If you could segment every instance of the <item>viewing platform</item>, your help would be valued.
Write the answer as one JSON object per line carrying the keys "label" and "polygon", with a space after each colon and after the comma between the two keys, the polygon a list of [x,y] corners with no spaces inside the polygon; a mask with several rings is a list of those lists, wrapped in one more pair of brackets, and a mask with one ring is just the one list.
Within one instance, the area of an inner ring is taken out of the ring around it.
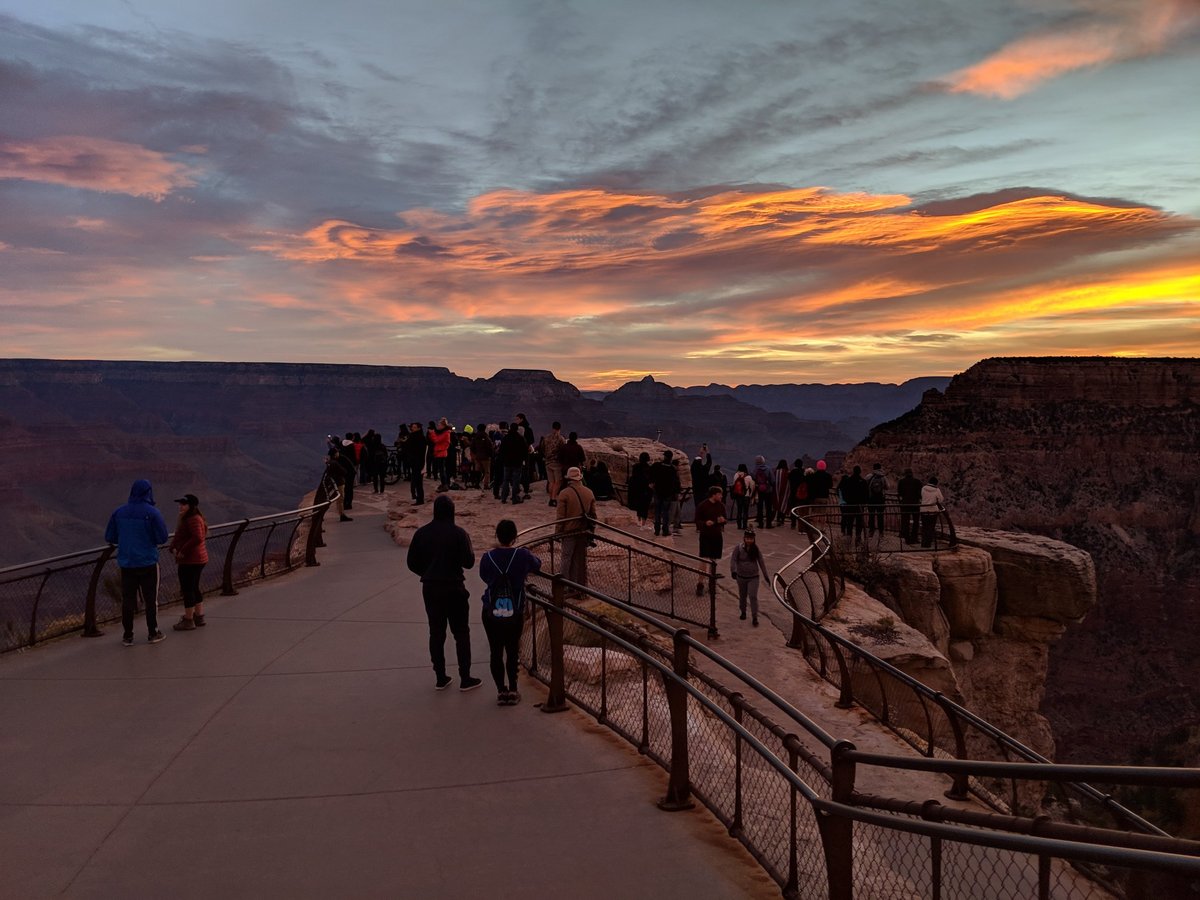
{"label": "viewing platform", "polygon": [[184,634],[168,630],[178,606],[159,609],[167,641],[149,646],[140,615],[133,648],[121,647],[119,626],[92,641],[73,636],[0,658],[0,772],[0,895],[7,897],[355,897],[500,898],[521,896],[778,898],[778,888],[704,808],[668,816],[653,805],[666,791],[662,769],[581,714],[543,715],[536,705],[546,694],[539,682],[523,678],[521,706],[497,707],[477,610],[481,585],[471,572],[474,673],[485,685],[470,693],[434,691],[420,588],[368,496],[357,498],[353,525],[328,527],[319,566],[245,588],[239,596],[206,598],[208,627]]}

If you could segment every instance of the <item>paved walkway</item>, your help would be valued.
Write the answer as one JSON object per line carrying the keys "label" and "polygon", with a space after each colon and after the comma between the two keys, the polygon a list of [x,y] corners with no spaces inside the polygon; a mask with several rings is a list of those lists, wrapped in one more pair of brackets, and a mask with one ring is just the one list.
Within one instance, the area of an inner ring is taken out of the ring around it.
{"label": "paved walkway", "polygon": [[[206,600],[209,627],[147,646],[141,620],[135,647],[121,647],[119,625],[94,641],[71,637],[0,661],[0,897],[202,897],[223,896],[487,898],[528,897],[777,897],[779,891],[703,809],[667,815],[653,805],[666,786],[663,772],[577,712],[548,717],[535,708],[542,690],[526,679],[522,706],[499,709],[487,675],[482,628],[473,626],[477,675],[488,680],[475,693],[434,692],[418,583],[404,568],[404,554],[381,529],[380,509],[369,495],[356,501],[355,522],[330,526],[321,566],[244,589],[238,597]],[[172,606],[160,616],[168,627],[178,609]]]}

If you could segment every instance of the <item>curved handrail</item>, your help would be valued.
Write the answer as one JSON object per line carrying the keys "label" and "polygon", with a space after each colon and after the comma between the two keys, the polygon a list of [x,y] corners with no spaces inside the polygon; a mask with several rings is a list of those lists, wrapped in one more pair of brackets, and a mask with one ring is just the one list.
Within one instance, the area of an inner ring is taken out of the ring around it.
{"label": "curved handrail", "polygon": [[[955,810],[929,801],[923,804],[857,794],[853,788],[855,764],[888,764],[886,755],[858,753],[849,742],[837,741],[783,699],[682,630],[611,597],[599,598],[659,632],[670,645],[565,600],[567,589],[596,595],[596,591],[558,576],[540,576],[530,581],[527,614],[532,620],[521,650],[531,674],[551,686],[544,711],[558,711],[569,698],[653,759],[671,774],[663,809],[687,808],[693,795],[705,803],[791,897],[797,890],[800,854],[808,854],[807,878],[814,879],[810,853],[822,855],[829,897],[870,896],[880,872],[894,863],[871,852],[871,834],[854,835],[857,826],[916,834],[930,842],[929,855],[902,862],[905,878],[920,870],[919,858],[934,859],[928,878],[938,887],[995,876],[1001,881],[1020,868],[1033,883],[1067,879],[1061,888],[1069,889],[1071,876],[1050,866],[1051,859],[1121,868],[1138,868],[1193,877],[1200,874],[1200,843],[1022,818],[1018,816]],[[1039,779],[1096,771],[1114,783],[1170,782],[1200,788],[1200,770],[1145,770],[1132,767],[1049,767],[1036,767]],[[593,658],[589,674],[566,675],[563,621],[600,637],[599,659]],[[797,738],[764,716],[761,703],[774,706],[811,735],[824,735],[831,762],[827,766],[807,753]],[[738,690],[712,680],[692,663],[697,652],[738,678]],[[941,842],[976,845],[994,851],[986,854],[941,854]],[[605,664],[614,650],[633,660],[641,671],[640,679],[627,668]],[[662,686],[649,693],[649,673],[662,680]],[[717,723],[726,737],[713,736],[705,723]],[[702,742],[693,753],[688,746],[693,731]],[[938,761],[918,760],[912,768],[931,768]],[[808,888],[826,894],[820,880]],[[551,672],[543,669],[548,653]]]}
{"label": "curved handrail", "polygon": [[[817,563],[812,563],[789,582],[783,576],[784,570],[804,559],[803,551],[774,574],[771,589],[777,601],[793,616],[793,639],[789,645],[804,648],[804,636],[818,636],[835,651],[839,661],[839,677],[835,682],[826,666],[812,666],[823,678],[840,688],[842,705],[863,700],[855,696],[844,654],[867,665],[877,676],[885,674],[920,698],[928,716],[927,702],[943,712],[955,732],[954,752],[957,760],[942,760],[934,756],[935,750],[951,751],[935,743],[931,725],[926,748],[914,743],[911,734],[919,734],[918,729],[894,727],[886,705],[886,692],[880,682],[879,691],[885,705],[881,714],[868,705],[864,706],[896,735],[930,758],[919,767],[955,777],[955,786],[947,795],[960,799],[968,789],[991,807],[997,804],[989,792],[970,782],[968,778],[1012,774],[1020,771],[999,767],[990,761],[966,759],[966,742],[961,728],[966,724],[1006,751],[1031,764],[1052,767],[1056,764],[969,710],[846,638],[828,630],[814,617],[807,616],[788,601],[789,593],[779,587],[795,583]],[[1115,802],[1111,796],[1086,783],[1062,781],[1064,787],[1100,805],[1117,820],[1144,833],[1166,835],[1163,831],[1132,811]],[[820,531],[814,524],[801,517],[805,528]],[[872,764],[887,765],[884,755]],[[809,653],[803,652],[804,658],[812,665]],[[1034,771],[1029,771],[1029,778],[1038,779]],[[898,767],[918,768],[897,763]]]}

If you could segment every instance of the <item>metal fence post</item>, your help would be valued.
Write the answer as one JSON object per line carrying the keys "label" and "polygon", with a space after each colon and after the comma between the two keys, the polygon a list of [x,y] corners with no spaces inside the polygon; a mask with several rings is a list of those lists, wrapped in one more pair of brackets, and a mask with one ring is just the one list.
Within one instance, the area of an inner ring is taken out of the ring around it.
{"label": "metal fence post", "polygon": [[693,808],[694,804],[690,798],[689,751],[687,725],[687,706],[688,694],[680,680],[687,681],[689,668],[689,633],[685,628],[674,632],[673,670],[676,678],[663,675],[666,696],[668,703],[671,727],[671,758],[668,788],[666,796],[658,802],[659,808],[668,811],[679,811]]}
{"label": "metal fence post", "polygon": [[115,552],[117,548],[113,545],[109,545],[100,555],[92,571],[85,602],[85,608],[83,632],[83,637],[100,637],[104,632],[96,625],[96,596],[101,575],[105,565]]}
{"label": "metal fence post", "polygon": [[[853,820],[823,812],[816,817],[825,854],[830,900],[853,900]],[[843,740],[836,743],[831,750],[831,757],[833,777],[831,786],[833,802],[845,805],[852,805],[855,776],[855,764],[845,759],[843,754],[856,748],[854,744]]]}
{"label": "metal fence post", "polygon": [[230,596],[238,594],[233,585],[233,560],[239,540],[249,524],[249,520],[245,519],[238,527],[231,540],[226,556],[224,564],[222,585],[221,596]]}
{"label": "metal fence post", "polygon": [[550,640],[551,674],[548,697],[541,707],[543,712],[561,712],[566,710],[563,627],[564,622],[563,615],[565,589],[560,574],[552,577],[552,590],[551,599],[552,611],[548,611],[547,631]]}

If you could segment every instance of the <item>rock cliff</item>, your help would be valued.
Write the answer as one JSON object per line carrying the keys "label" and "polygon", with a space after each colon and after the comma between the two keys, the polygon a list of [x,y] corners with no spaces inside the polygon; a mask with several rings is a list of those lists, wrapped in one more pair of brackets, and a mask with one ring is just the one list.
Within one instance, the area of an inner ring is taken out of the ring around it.
{"label": "rock cliff", "polygon": [[[990,542],[999,588],[996,639],[1023,642],[1050,640],[1044,712],[1054,726],[1061,761],[1132,762],[1174,730],[1200,724],[1200,614],[1200,359],[1013,358],[986,360],[952,379],[944,394],[930,390],[917,409],[877,428],[849,455],[846,465],[881,463],[893,474],[911,466],[919,477],[938,474],[955,523],[1041,535],[1082,548],[1094,559],[1099,602],[1078,625],[1081,608],[1062,608],[1090,578],[1086,564],[1069,565],[1025,555],[1017,567],[1001,542]],[[1019,592],[1002,587],[1020,567],[1028,571]],[[968,544],[985,545],[976,532],[962,530]],[[989,691],[1004,680],[1003,670],[988,681]]]}

